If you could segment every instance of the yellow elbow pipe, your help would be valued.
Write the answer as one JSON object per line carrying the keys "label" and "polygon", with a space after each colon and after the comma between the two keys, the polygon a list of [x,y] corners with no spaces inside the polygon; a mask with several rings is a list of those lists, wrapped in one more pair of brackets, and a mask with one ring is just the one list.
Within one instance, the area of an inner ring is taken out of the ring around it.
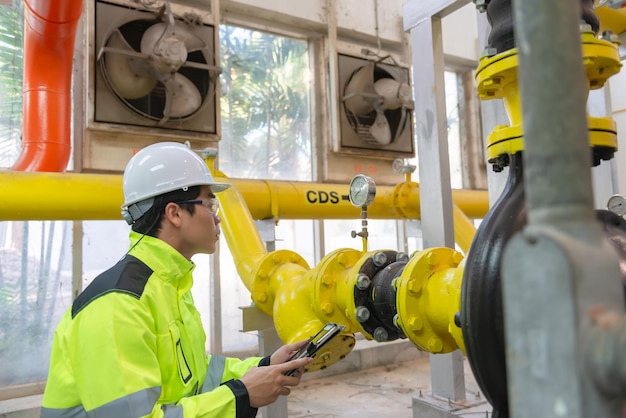
{"label": "yellow elbow pipe", "polygon": [[[316,271],[311,271],[305,260],[296,253],[288,250],[282,250],[267,252],[247,207],[235,185],[218,194],[221,204],[222,229],[232,254],[237,270],[244,284],[251,293],[252,300],[261,311],[273,317],[276,330],[282,341],[290,343],[312,337],[327,321],[322,319],[317,310]],[[306,367],[308,371],[323,369],[345,357],[354,348],[354,337],[348,330],[326,347],[326,351],[315,357],[315,361]]]}
{"label": "yellow elbow pipe", "polygon": [[[244,284],[249,291],[252,291],[255,275],[259,274],[258,269],[263,258],[267,256],[267,251],[256,226],[253,221],[252,217],[243,199],[236,186],[232,185],[230,188],[218,194],[220,206],[221,229],[229,245],[236,268]],[[237,243],[233,246],[229,243]],[[231,182],[222,180],[222,182]]]}

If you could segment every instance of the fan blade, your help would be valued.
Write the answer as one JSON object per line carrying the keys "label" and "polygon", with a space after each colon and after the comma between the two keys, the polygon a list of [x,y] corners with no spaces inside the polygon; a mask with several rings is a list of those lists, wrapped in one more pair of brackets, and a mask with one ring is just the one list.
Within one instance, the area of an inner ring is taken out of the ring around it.
{"label": "fan blade", "polygon": [[163,115],[169,118],[181,118],[191,115],[199,109],[202,103],[202,98],[199,90],[188,78],[176,72],[173,76],[166,81],[166,108]]}
{"label": "fan blade", "polygon": [[189,26],[181,24],[177,24],[174,30],[174,34],[178,39],[184,43],[186,48],[188,52],[191,52],[202,49],[207,47],[206,42],[192,30],[193,26]]}
{"label": "fan blade", "polygon": [[374,101],[378,100],[378,95],[374,87],[374,64],[368,64],[355,71],[345,86],[343,99],[347,110],[357,115],[364,115],[374,111]]}
{"label": "fan blade", "polygon": [[[107,77],[113,88],[118,95],[126,99],[137,99],[147,95],[155,86],[158,80],[149,72],[149,65],[145,59],[120,53],[108,52],[104,59],[104,65]],[[107,43],[107,47],[131,52],[135,52],[125,40],[119,31],[113,32]]]}
{"label": "fan blade", "polygon": [[402,83],[392,78],[381,78],[374,83],[374,88],[383,101],[382,106],[386,109],[392,110],[397,109],[402,106],[411,107],[411,90],[409,85],[405,83]]}
{"label": "fan blade", "polygon": [[392,138],[391,129],[387,119],[384,114],[384,112],[381,108],[381,110],[377,111],[376,121],[370,126],[369,130],[371,134],[377,142],[381,145],[388,145],[391,141]]}

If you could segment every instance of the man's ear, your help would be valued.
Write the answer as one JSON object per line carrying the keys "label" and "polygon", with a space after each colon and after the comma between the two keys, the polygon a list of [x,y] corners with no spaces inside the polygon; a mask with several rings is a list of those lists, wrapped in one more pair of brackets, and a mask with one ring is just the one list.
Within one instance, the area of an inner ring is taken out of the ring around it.
{"label": "man's ear", "polygon": [[179,226],[182,220],[181,215],[182,208],[178,204],[171,202],[166,205],[164,212],[164,216],[167,220],[169,222],[175,226]]}

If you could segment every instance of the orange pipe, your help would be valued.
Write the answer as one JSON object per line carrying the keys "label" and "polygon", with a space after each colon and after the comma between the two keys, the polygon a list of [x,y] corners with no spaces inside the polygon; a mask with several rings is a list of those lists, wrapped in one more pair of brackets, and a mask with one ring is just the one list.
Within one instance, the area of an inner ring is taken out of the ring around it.
{"label": "orange pipe", "polygon": [[24,0],[25,9],[24,59],[23,109],[24,115],[22,150],[20,155],[11,170],[20,171],[65,172],[71,153],[71,82],[74,47],[78,22],[82,13],[82,0]]}

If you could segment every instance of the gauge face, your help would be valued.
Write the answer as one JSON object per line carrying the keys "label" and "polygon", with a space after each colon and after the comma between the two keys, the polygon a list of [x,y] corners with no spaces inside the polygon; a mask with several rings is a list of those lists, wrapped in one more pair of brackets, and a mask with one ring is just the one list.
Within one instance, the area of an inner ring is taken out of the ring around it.
{"label": "gauge face", "polygon": [[358,173],[351,181],[349,191],[349,199],[354,206],[361,207],[369,205],[373,202],[376,190],[374,181],[369,177]]}
{"label": "gauge face", "polygon": [[609,198],[607,205],[608,210],[620,216],[626,214],[626,198],[620,195],[614,195]]}

